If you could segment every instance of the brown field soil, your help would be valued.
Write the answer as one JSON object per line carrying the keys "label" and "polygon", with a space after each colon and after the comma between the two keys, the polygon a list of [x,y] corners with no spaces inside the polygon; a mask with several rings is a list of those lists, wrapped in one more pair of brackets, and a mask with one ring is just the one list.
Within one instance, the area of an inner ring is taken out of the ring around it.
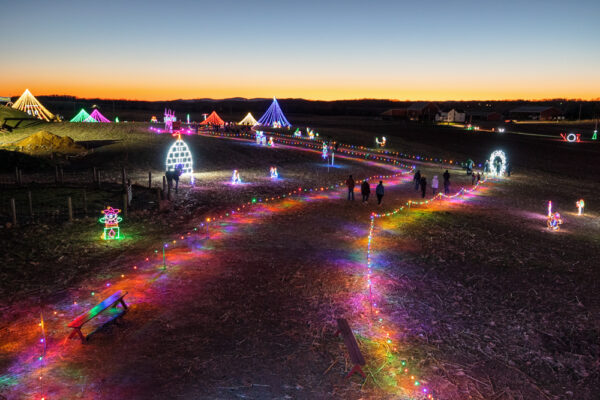
{"label": "brown field soil", "polygon": [[[0,331],[0,394],[12,399],[47,394],[49,398],[302,398],[414,398],[414,388],[398,377],[397,360],[405,359],[424,385],[439,399],[594,399],[600,383],[600,310],[597,257],[600,247],[600,208],[593,200],[598,187],[594,177],[576,179],[546,163],[547,148],[556,149],[563,145],[519,137],[502,143],[528,149],[528,161],[516,159],[516,174],[504,181],[487,183],[480,191],[461,200],[428,204],[376,221],[372,250],[378,292],[382,293],[382,308],[399,346],[398,359],[381,358],[381,343],[372,340],[368,313],[364,308],[366,247],[370,212],[389,210],[420,197],[410,182],[389,182],[383,207],[367,204],[345,201],[344,189],[273,202],[211,225],[208,231],[189,231],[217,209],[225,210],[252,197],[273,195],[297,186],[335,182],[352,172],[357,177],[387,171],[379,166],[339,160],[344,167],[326,173],[317,153],[264,148],[216,138],[189,138],[204,174],[196,188],[186,184],[168,215],[134,213],[128,221],[130,238],[110,245],[97,240],[99,224],[93,219],[56,229],[36,226],[1,231],[10,258],[2,269],[4,289]],[[452,131],[442,138],[437,127],[405,128],[385,122],[322,120],[315,118],[313,125],[339,140],[366,145],[376,132],[389,132],[392,149],[483,159],[498,144],[495,137]],[[141,176],[150,168],[160,171],[163,156],[158,152],[171,140],[134,131],[129,139],[112,132],[105,144],[72,168],[87,168],[99,161],[127,166]],[[74,341],[62,344],[66,322],[97,300],[89,293],[108,294],[113,288],[101,288],[108,281],[127,291],[131,309],[122,322],[98,333],[85,347]],[[367,379],[343,378],[351,366],[342,342],[333,335],[335,317],[347,317],[358,336],[367,362]],[[41,309],[45,312],[50,351],[41,386],[34,370],[14,367],[34,354],[39,335],[35,325]],[[545,229],[545,212],[548,199],[566,220],[559,233]],[[248,181],[257,182],[234,191],[225,183],[235,167],[245,169]],[[260,178],[274,162],[290,175],[279,186]],[[596,150],[579,147],[568,150],[581,156],[569,161],[577,171]],[[178,241],[168,253],[168,270],[159,269],[163,259],[153,251],[172,239]],[[451,170],[454,191],[472,182],[461,170]],[[581,197],[589,203],[584,216],[576,217],[574,203]],[[428,179],[445,171],[441,167],[419,166]],[[83,133],[74,140],[98,141],[98,133]]]}

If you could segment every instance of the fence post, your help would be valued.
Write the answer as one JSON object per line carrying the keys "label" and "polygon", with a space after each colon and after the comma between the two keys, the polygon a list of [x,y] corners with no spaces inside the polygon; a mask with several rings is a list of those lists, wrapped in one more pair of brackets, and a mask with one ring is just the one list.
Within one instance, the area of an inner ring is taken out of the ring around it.
{"label": "fence post", "polygon": [[29,212],[32,223],[33,221],[34,216],[33,211],[32,200],[32,196],[31,191],[28,191],[28,198]]}
{"label": "fence post", "polygon": [[58,185],[59,179],[59,173],[58,168],[60,167],[56,166],[55,167],[55,183],[57,183]]}
{"label": "fence post", "polygon": [[101,184],[101,172],[100,170],[96,170],[97,181],[96,179],[96,181],[98,189],[100,188]]}
{"label": "fence post", "polygon": [[71,222],[73,221],[73,217],[72,200],[70,196],[68,198],[68,208],[69,222]]}
{"label": "fence post", "polygon": [[84,216],[87,217],[87,194],[85,188],[83,191],[83,200]]}
{"label": "fence post", "polygon": [[129,194],[125,193],[123,195],[123,205],[122,207],[123,211],[123,215],[126,216],[127,216],[128,210],[127,208],[128,204],[128,195]]}
{"label": "fence post", "polygon": [[123,189],[126,189],[126,172],[125,167],[122,167],[122,185]]}
{"label": "fence post", "polygon": [[16,210],[15,199],[13,198],[12,197],[10,201],[11,205],[11,209],[12,215],[13,226],[17,227],[17,217]]}
{"label": "fence post", "polygon": [[148,173],[148,188],[151,189],[152,187],[152,173],[150,170]]}
{"label": "fence post", "polygon": [[64,172],[62,166],[60,169],[60,183],[63,184],[64,182]]}
{"label": "fence post", "polygon": [[161,189],[159,188],[156,189],[157,199],[157,207],[160,208],[160,203],[162,198],[161,193]]}
{"label": "fence post", "polygon": [[17,167],[15,167],[15,182],[18,186],[20,184],[19,179],[19,168]]}
{"label": "fence post", "polygon": [[96,167],[93,167],[92,171],[93,173],[92,179],[92,183],[96,183],[97,181],[97,171]]}
{"label": "fence post", "polygon": [[163,189],[162,187],[163,192],[166,192],[166,178],[163,174],[163,179],[162,177],[163,183]]}
{"label": "fence post", "polygon": [[22,176],[22,171],[20,168],[18,171],[18,175],[19,185],[22,185],[23,181]]}

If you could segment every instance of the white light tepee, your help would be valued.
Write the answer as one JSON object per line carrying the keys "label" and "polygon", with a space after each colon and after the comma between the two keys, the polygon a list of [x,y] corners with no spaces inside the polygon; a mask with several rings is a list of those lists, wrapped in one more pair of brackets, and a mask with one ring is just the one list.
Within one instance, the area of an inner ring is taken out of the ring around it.
{"label": "white light tepee", "polygon": [[48,121],[51,121],[55,119],[55,116],[40,103],[31,93],[27,88],[20,97],[12,106],[14,108],[24,112],[34,117]]}
{"label": "white light tepee", "polygon": [[238,125],[249,125],[253,126],[257,124],[258,123],[250,112],[239,122],[238,121]]}

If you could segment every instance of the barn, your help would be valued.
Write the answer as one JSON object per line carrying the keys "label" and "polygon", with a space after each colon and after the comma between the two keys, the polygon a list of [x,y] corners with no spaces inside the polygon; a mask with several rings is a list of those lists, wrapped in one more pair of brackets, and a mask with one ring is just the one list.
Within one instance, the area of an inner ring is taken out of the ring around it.
{"label": "barn", "polygon": [[558,108],[550,106],[523,106],[510,110],[509,115],[511,119],[518,120],[551,120],[558,119],[562,114]]}

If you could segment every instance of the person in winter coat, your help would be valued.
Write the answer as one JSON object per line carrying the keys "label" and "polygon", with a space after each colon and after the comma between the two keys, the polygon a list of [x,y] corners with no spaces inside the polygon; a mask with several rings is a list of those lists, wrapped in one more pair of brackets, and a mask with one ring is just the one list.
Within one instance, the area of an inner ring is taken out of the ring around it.
{"label": "person in winter coat", "polygon": [[438,175],[434,176],[431,183],[432,191],[432,192],[434,196],[436,195],[438,191],[439,184]]}
{"label": "person in winter coat", "polygon": [[376,194],[379,206],[381,205],[382,199],[384,195],[384,187],[382,181],[380,181],[376,188]]}
{"label": "person in winter coat", "polygon": [[351,174],[349,177],[346,181],[346,184],[348,188],[348,200],[350,200],[354,201],[354,192],[355,182]]}
{"label": "person in winter coat", "polygon": [[423,176],[420,181],[421,190],[422,194],[422,198],[425,198],[426,192],[427,181],[425,176]]}
{"label": "person in winter coat", "polygon": [[446,195],[449,194],[450,186],[450,175],[448,170],[447,169],[443,175],[444,181],[444,192]]}
{"label": "person in winter coat", "polygon": [[418,191],[420,183],[421,177],[421,175],[420,170],[417,170],[415,174],[413,179],[415,184],[415,190]]}
{"label": "person in winter coat", "polygon": [[364,203],[368,203],[368,199],[370,194],[370,185],[366,178],[365,181],[364,179],[361,186],[362,202]]}

